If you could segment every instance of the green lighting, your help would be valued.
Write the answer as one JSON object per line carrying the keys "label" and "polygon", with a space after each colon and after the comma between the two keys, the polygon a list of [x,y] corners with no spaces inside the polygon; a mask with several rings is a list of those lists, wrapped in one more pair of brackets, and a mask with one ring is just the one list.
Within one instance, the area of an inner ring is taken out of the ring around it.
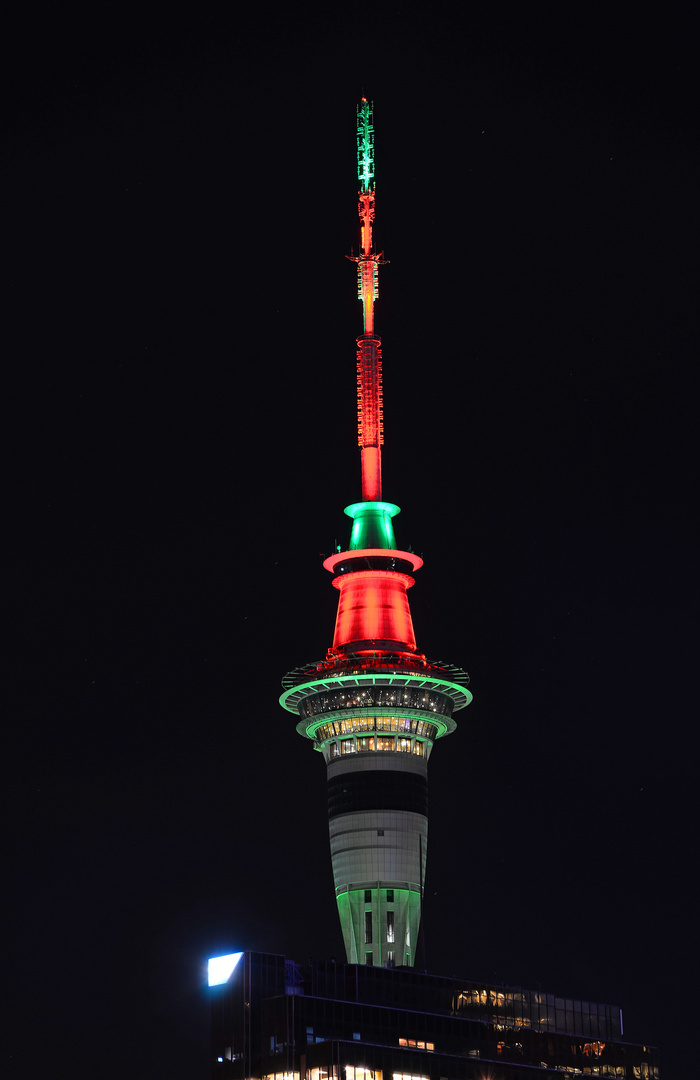
{"label": "green lighting", "polygon": [[[466,707],[472,700],[472,695],[466,687],[446,679],[400,672],[395,674],[378,672],[374,674],[333,675],[296,684],[282,694],[279,700],[284,709],[299,716],[299,705],[304,699],[312,694],[346,687],[385,686],[410,686],[431,689],[451,697],[454,702],[454,711],[458,711]],[[454,731],[456,727],[454,720],[443,717],[441,721],[447,723],[449,732]],[[306,720],[297,725],[300,734],[305,735]],[[383,706],[381,710],[373,710],[381,712],[385,711]],[[436,715],[431,713],[429,719]]]}
{"label": "green lighting", "polygon": [[357,962],[357,952],[354,938],[355,938],[352,914],[348,892],[346,891],[337,896],[337,903],[339,916],[344,939],[348,962],[352,963],[354,958],[354,962]]}
{"label": "green lighting", "polygon": [[[366,953],[372,951],[375,957],[375,964],[385,965],[390,951],[394,956],[394,964],[412,966],[413,944],[416,940],[421,919],[421,891],[417,882],[412,888],[401,887],[399,882],[384,880],[364,883],[359,888],[354,884],[342,886],[336,890],[336,898],[342,931],[349,963],[364,963]],[[364,944],[365,912],[371,909],[375,916],[383,918],[387,903],[395,913],[396,942],[386,942],[379,933],[372,944]],[[394,896],[390,902],[385,899],[387,889],[392,889]],[[368,889],[372,892],[369,904],[364,900]]]}
{"label": "green lighting", "polygon": [[395,504],[384,502],[374,502],[366,501],[352,504],[343,511],[353,519],[349,550],[380,549],[396,550],[396,546],[392,518],[400,512],[400,508]]}
{"label": "green lighting", "polygon": [[358,165],[358,180],[361,191],[371,191],[374,187],[374,134],[372,106],[364,97],[357,107],[357,143]]}

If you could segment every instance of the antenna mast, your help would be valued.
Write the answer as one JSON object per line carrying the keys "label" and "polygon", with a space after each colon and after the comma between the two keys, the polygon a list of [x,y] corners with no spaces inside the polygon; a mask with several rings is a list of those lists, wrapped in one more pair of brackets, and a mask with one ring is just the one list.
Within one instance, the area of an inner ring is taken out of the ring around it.
{"label": "antenna mast", "polygon": [[358,265],[358,296],[363,305],[364,332],[357,340],[357,376],[358,440],[361,451],[362,477],[362,499],[366,502],[382,501],[381,463],[381,446],[383,442],[383,401],[381,345],[380,339],[374,332],[374,303],[378,296],[378,267],[385,264],[382,253],[374,253],[372,232],[375,214],[374,148],[373,106],[364,96],[357,108],[357,140],[360,234],[360,256],[346,256]]}

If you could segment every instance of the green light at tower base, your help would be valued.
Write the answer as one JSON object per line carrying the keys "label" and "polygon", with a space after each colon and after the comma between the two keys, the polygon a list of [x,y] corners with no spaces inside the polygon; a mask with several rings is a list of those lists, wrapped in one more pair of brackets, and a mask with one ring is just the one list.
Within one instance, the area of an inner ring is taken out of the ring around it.
{"label": "green light at tower base", "polygon": [[348,962],[385,967],[412,966],[415,959],[417,939],[421,917],[422,900],[420,886],[393,885],[389,882],[374,883],[366,886],[346,888],[338,893],[336,899]]}

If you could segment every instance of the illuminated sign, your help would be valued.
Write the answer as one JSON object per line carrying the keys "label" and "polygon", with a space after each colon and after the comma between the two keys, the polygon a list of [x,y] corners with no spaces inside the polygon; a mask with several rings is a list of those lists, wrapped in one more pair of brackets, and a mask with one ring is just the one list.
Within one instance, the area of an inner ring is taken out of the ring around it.
{"label": "illuminated sign", "polygon": [[226,983],[243,955],[242,951],[208,959],[208,985],[213,986]]}

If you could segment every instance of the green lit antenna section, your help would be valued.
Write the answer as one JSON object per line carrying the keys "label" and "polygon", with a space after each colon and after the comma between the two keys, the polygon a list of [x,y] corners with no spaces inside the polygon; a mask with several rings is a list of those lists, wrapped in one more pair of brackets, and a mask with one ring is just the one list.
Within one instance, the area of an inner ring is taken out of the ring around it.
{"label": "green lit antenna section", "polygon": [[370,191],[374,189],[374,130],[372,105],[363,97],[361,102],[357,107],[357,134],[358,178],[360,191]]}

